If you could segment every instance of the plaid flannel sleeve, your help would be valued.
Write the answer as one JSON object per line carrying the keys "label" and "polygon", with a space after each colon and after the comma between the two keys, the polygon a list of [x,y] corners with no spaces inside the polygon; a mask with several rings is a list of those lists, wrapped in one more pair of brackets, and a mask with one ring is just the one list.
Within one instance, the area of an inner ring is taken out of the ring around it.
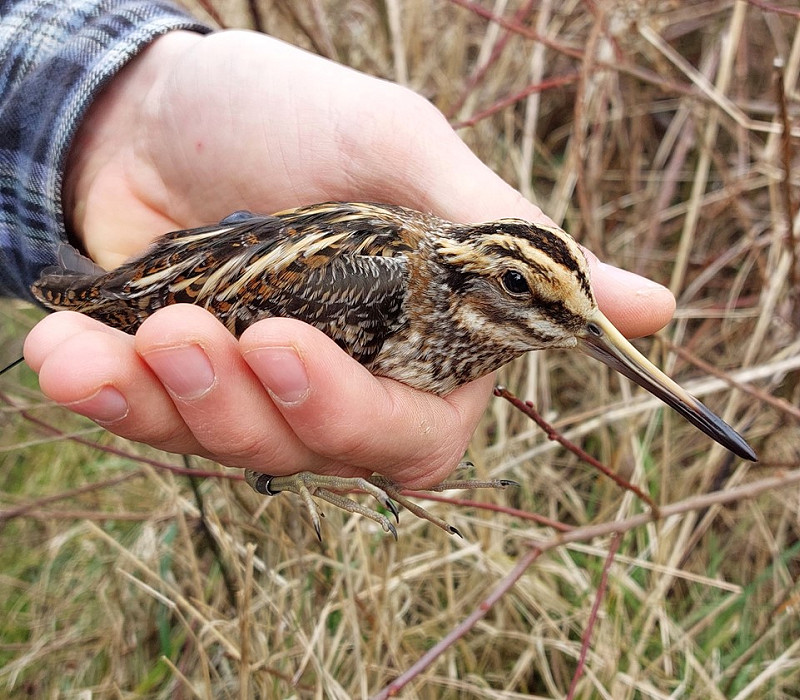
{"label": "plaid flannel sleeve", "polygon": [[209,28],[165,0],[0,0],[0,295],[33,300],[29,289],[42,267],[53,264],[58,243],[67,240],[61,198],[64,165],[70,144],[82,117],[95,96],[124,65],[155,38],[176,28],[208,33]]}

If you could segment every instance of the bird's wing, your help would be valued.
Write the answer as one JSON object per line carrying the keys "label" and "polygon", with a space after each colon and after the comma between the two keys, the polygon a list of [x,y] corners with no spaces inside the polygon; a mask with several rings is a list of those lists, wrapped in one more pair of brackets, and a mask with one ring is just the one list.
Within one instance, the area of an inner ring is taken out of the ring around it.
{"label": "bird's wing", "polygon": [[191,296],[220,265],[248,246],[279,242],[282,230],[281,222],[273,217],[252,217],[245,220],[171,232],[154,241],[148,249],[114,270],[107,272],[69,246],[63,245],[58,250],[58,265],[44,269],[32,287],[33,295],[47,307],[56,310],[68,309],[82,312],[126,332],[134,332],[148,315],[168,304],[181,302],[196,303],[196,299]]}
{"label": "bird's wing", "polygon": [[33,291],[50,308],[69,308],[86,313],[108,324],[132,333],[153,312],[172,303],[198,304],[215,314],[237,337],[254,321],[271,316],[289,316],[311,323],[329,335],[356,358],[367,364],[376,356],[386,336],[405,322],[402,314],[407,272],[407,253],[413,246],[402,217],[391,209],[362,205],[319,205],[272,216],[231,215],[216,225],[173,232],[159,238],[141,255],[108,273],[63,259],[62,266],[79,268],[42,278]]}
{"label": "bird's wing", "polygon": [[235,300],[231,315],[234,320],[233,332],[238,335],[253,322],[271,316],[291,317],[310,323],[333,339],[347,352],[367,367],[376,356],[388,335],[394,333],[406,323],[404,301],[408,287],[407,280],[408,270],[405,256],[389,257],[340,254],[276,272],[268,272],[242,290]]}

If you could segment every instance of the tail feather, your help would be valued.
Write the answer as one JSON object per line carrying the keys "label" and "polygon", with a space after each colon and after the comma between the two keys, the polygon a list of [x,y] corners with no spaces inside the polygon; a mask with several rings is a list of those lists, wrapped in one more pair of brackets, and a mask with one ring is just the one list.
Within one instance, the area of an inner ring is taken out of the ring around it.
{"label": "tail feather", "polygon": [[83,297],[86,290],[91,287],[98,278],[106,274],[105,270],[71,246],[62,243],[57,250],[57,265],[51,266],[42,270],[38,279],[31,287],[34,296],[47,307],[56,309],[75,308]]}
{"label": "tail feather", "polygon": [[58,246],[57,257],[59,265],[57,269],[61,269],[65,272],[74,273],[79,273],[96,277],[106,274],[107,271],[89,258],[83,255],[71,246],[63,243]]}
{"label": "tail feather", "polygon": [[38,279],[31,287],[34,297],[46,307],[55,311],[68,310],[80,312],[111,326],[133,334],[141,324],[146,314],[135,304],[130,303],[124,296],[120,297],[103,287],[103,278],[111,274],[70,246],[61,245],[58,250],[57,258],[58,264],[42,270]]}

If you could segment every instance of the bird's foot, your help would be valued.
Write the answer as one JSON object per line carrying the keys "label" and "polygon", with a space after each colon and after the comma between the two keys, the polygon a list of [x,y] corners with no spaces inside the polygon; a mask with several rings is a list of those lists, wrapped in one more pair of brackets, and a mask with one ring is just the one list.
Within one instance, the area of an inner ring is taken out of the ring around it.
{"label": "bird's foot", "polygon": [[348,512],[362,515],[378,523],[387,532],[397,539],[397,532],[393,523],[383,514],[373,509],[368,508],[333,491],[362,491],[372,496],[398,520],[397,508],[385,491],[367,479],[355,477],[351,478],[321,475],[310,472],[302,472],[285,476],[273,476],[247,469],[245,473],[245,480],[257,492],[264,495],[275,495],[283,491],[290,491],[301,497],[308,511],[317,536],[321,540],[320,514],[312,498],[316,497]]}
{"label": "bird's foot", "polygon": [[[348,512],[362,515],[372,520],[397,539],[397,528],[385,515],[337,493],[344,491],[362,491],[372,496],[400,522],[395,501],[418,517],[432,523],[449,534],[462,536],[459,530],[445,521],[412,501],[403,494],[404,487],[376,473],[369,478],[328,476],[307,472],[301,472],[292,475],[276,477],[247,469],[245,473],[245,480],[257,492],[264,495],[275,495],[283,491],[290,491],[301,497],[308,511],[317,536],[321,540],[320,514],[314,501],[316,497]],[[468,479],[446,481],[426,491],[439,492],[454,489],[472,489],[479,488],[504,489],[510,486],[519,486],[517,482],[506,479],[490,480],[486,481]]]}

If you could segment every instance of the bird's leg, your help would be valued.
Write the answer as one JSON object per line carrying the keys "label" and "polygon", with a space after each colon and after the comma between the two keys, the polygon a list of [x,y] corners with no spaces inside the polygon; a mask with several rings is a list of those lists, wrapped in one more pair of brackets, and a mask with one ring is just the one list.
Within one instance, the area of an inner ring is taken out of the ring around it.
{"label": "bird's leg", "polygon": [[[290,491],[301,497],[309,513],[317,535],[321,540],[320,515],[313,499],[316,497],[348,512],[362,515],[380,524],[384,530],[397,538],[397,532],[393,523],[384,515],[337,493],[343,491],[361,491],[370,495],[393,514],[399,522],[398,511],[394,501],[399,503],[416,516],[430,522],[450,534],[462,535],[457,528],[413,502],[402,493],[404,487],[376,473],[367,479],[357,477],[351,478],[321,475],[307,472],[277,477],[246,469],[245,480],[257,492],[264,495],[275,495],[283,491]],[[434,493],[452,489],[464,489],[485,488],[500,489],[519,485],[510,479],[484,480],[449,480],[427,490]],[[470,463],[464,462],[459,467],[473,467]]]}
{"label": "bird's leg", "polygon": [[365,478],[354,477],[350,478],[315,474],[311,472],[301,472],[291,475],[277,477],[246,469],[245,480],[257,492],[264,495],[275,495],[283,491],[290,491],[301,497],[308,511],[318,537],[321,541],[320,517],[313,498],[316,497],[348,512],[362,515],[378,523],[387,532],[392,534],[397,540],[397,532],[395,527],[387,517],[376,511],[338,494],[333,491],[362,491],[372,496],[398,519],[397,508],[385,491]]}

